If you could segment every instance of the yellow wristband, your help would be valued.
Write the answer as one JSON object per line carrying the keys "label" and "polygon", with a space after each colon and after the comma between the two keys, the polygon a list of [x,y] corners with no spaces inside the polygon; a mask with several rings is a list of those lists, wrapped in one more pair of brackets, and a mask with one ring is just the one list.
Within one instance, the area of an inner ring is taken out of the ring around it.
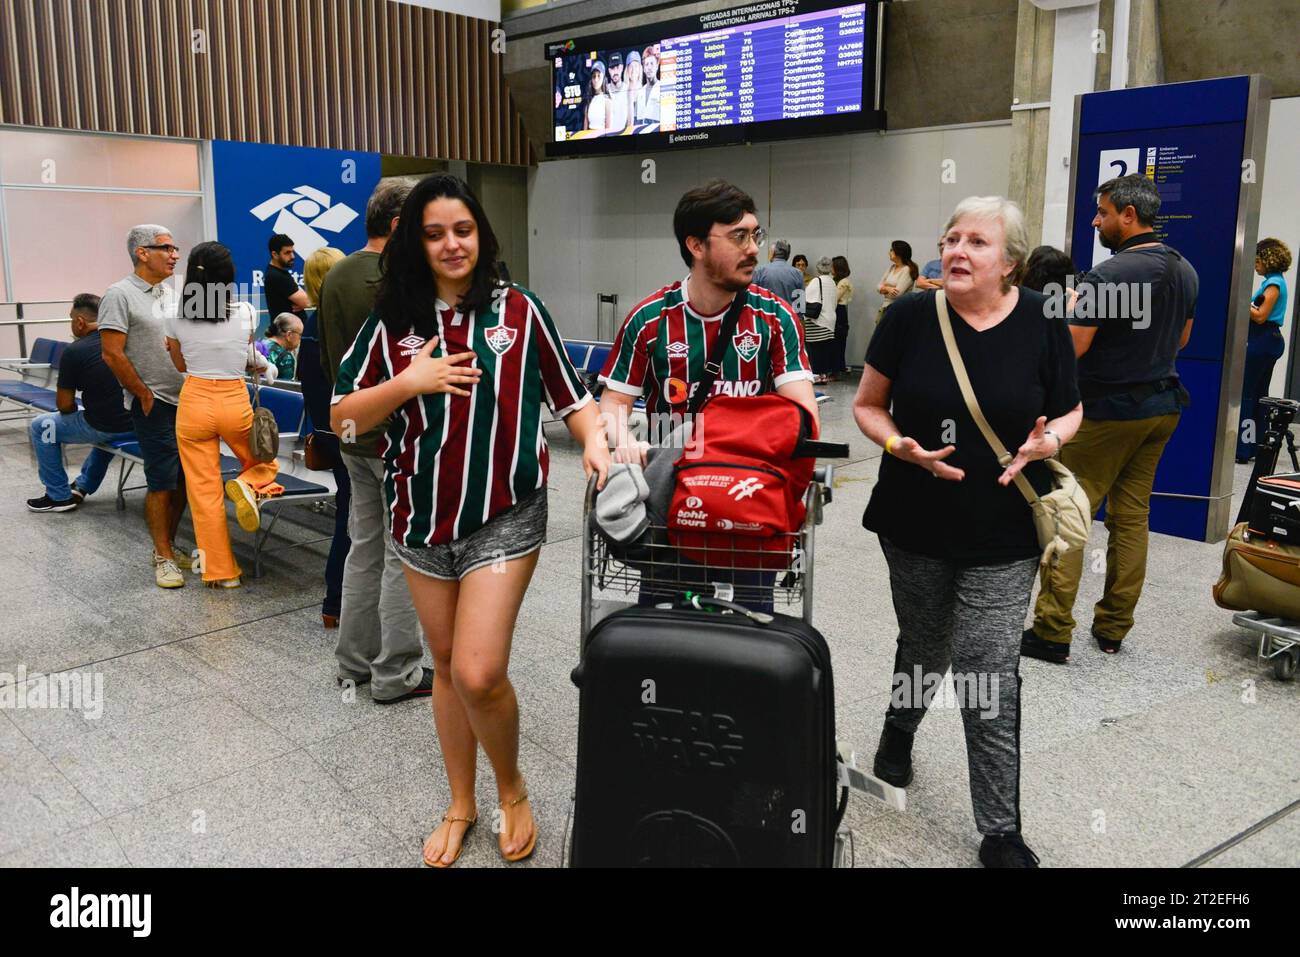
{"label": "yellow wristband", "polygon": [[894,434],[887,439],[884,447],[886,452],[893,455],[893,445],[902,438],[899,434]]}

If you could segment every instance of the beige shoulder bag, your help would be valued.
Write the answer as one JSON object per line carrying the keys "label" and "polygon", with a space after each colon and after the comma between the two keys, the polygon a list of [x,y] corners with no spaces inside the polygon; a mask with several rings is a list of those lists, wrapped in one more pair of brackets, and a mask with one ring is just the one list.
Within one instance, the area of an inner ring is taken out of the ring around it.
{"label": "beige shoulder bag", "polygon": [[[1039,544],[1042,549],[1041,567],[1045,570],[1055,565],[1060,555],[1071,549],[1083,549],[1088,539],[1092,519],[1089,499],[1072,472],[1056,458],[1042,459],[1053,474],[1053,491],[1040,497],[1022,472],[1017,474],[1013,480],[1031,507]],[[943,289],[936,291],[936,304],[940,327],[951,363],[969,412],[1002,466],[1007,467],[1014,459],[983,416],[956,342]]]}

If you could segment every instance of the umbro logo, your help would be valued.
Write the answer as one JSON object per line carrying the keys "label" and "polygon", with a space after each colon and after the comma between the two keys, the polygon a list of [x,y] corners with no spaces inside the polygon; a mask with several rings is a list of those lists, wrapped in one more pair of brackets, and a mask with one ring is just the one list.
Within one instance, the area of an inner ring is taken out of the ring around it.
{"label": "umbro logo", "polygon": [[416,335],[412,334],[398,341],[397,345],[408,348],[418,348],[423,346],[426,341],[425,339]]}
{"label": "umbro logo", "polygon": [[666,351],[668,356],[672,358],[680,358],[689,355],[689,346],[683,342],[672,342],[667,347]]}

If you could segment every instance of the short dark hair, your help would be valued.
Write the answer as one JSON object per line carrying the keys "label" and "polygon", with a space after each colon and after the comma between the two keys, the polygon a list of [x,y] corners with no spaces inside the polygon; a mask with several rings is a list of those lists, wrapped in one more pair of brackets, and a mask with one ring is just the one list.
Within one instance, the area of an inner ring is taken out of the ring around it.
{"label": "short dark hair", "polygon": [[402,208],[414,185],[414,181],[404,178],[382,179],[372,193],[367,204],[365,216],[365,228],[368,239],[380,239],[389,237],[393,219],[399,216]]}
{"label": "short dark hair", "polygon": [[737,222],[747,213],[757,214],[757,208],[752,198],[740,189],[720,179],[716,179],[703,186],[688,191],[680,199],[674,214],[673,225],[682,258],[688,267],[694,267],[694,258],[686,244],[687,237],[702,239],[708,236],[715,224],[720,223],[729,225]]}
{"label": "short dark hair", "polygon": [[1068,277],[1075,273],[1075,267],[1071,257],[1062,251],[1047,244],[1034,249],[1028,257],[1020,285],[1042,293],[1047,285],[1054,283],[1064,289]]}
{"label": "short dark hair", "polygon": [[1153,225],[1161,205],[1161,200],[1154,182],[1141,174],[1130,174],[1125,176],[1114,178],[1101,184],[1095,192],[1094,198],[1099,200],[1103,196],[1108,196],[1117,211],[1121,212],[1129,206],[1133,206],[1139,223],[1145,226]]}
{"label": "short dark hair", "polygon": [[268,249],[271,254],[277,254],[286,246],[290,246],[294,245],[293,239],[286,234],[278,233],[271,236],[268,242]]}
{"label": "short dark hair", "polygon": [[81,293],[74,297],[72,301],[71,311],[83,312],[88,313],[97,318],[98,309],[101,301],[101,297],[95,294],[89,293]]}

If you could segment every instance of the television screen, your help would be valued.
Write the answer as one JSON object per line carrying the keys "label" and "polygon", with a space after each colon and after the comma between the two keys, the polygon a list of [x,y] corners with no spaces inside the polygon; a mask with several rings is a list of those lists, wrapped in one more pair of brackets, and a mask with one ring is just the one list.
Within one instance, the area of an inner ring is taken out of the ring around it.
{"label": "television screen", "polygon": [[554,78],[554,136],[550,155],[652,149],[675,145],[701,145],[880,127],[884,120],[874,103],[877,3],[829,4],[815,0],[783,0],[784,15],[772,17],[772,2],[548,46]]}

